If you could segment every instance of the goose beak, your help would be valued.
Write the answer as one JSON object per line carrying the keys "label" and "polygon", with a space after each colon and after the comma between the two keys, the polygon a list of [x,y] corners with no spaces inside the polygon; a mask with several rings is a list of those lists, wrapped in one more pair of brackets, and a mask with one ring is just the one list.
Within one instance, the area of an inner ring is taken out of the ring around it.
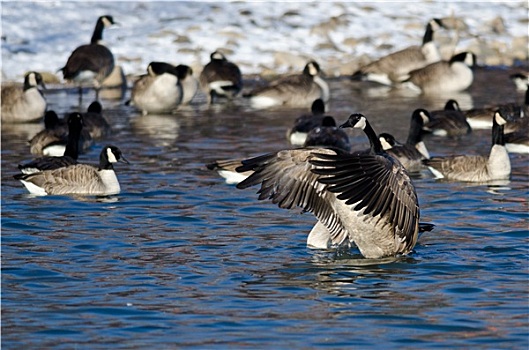
{"label": "goose beak", "polygon": [[127,163],[125,164],[130,164],[130,162],[122,156],[121,156],[119,160],[118,161],[118,162]]}

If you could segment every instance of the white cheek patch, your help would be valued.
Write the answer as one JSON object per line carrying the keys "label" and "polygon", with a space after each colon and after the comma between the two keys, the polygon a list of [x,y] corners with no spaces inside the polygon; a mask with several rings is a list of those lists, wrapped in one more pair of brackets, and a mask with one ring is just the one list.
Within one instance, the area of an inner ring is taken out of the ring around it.
{"label": "white cheek patch", "polygon": [[107,158],[110,163],[117,163],[118,161],[116,157],[111,148],[107,148]]}
{"label": "white cheek patch", "polygon": [[309,67],[309,71],[310,75],[315,76],[318,74],[318,70],[316,68],[313,64],[310,64]]}
{"label": "white cheek patch", "polygon": [[365,117],[363,117],[355,124],[354,128],[359,128],[363,130],[366,126],[366,121]]}
{"label": "white cheek patch", "polygon": [[113,24],[107,19],[109,18],[104,17],[103,20],[104,27],[109,27]]}
{"label": "white cheek patch", "polygon": [[392,145],[387,141],[386,140],[384,137],[380,137],[379,139],[381,143],[382,147],[384,150],[388,150],[392,148]]}
{"label": "white cheek patch", "polygon": [[498,125],[502,125],[506,124],[506,120],[502,117],[500,113],[495,113],[495,117],[494,115],[496,121]]}
{"label": "white cheek patch", "polygon": [[30,86],[38,86],[36,77],[34,73],[30,73],[29,77],[28,75],[29,81]]}

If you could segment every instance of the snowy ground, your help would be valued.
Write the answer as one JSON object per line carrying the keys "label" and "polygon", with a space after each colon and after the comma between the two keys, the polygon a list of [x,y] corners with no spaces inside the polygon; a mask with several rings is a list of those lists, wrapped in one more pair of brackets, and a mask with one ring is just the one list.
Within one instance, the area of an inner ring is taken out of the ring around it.
{"label": "snowy ground", "polygon": [[[104,38],[127,75],[142,74],[149,62],[154,60],[187,64],[197,69],[209,61],[209,54],[217,48],[225,49],[229,59],[238,63],[244,74],[258,74],[271,71],[281,73],[291,69],[301,69],[305,58],[314,58],[331,74],[344,73],[340,68],[360,57],[372,59],[410,45],[420,44],[426,22],[433,17],[457,16],[464,20],[469,29],[458,33],[457,51],[465,49],[478,39],[491,44],[500,52],[511,52],[514,40],[526,42],[528,28],[527,1],[492,2],[429,1],[424,0],[399,2],[241,2],[123,1],[119,2],[57,1],[30,2],[26,1],[2,2],[2,77],[7,80],[19,80],[27,70],[55,72],[63,66],[72,50],[89,41],[98,15],[111,14],[120,25],[104,32]],[[502,20],[497,31],[498,18]]]}

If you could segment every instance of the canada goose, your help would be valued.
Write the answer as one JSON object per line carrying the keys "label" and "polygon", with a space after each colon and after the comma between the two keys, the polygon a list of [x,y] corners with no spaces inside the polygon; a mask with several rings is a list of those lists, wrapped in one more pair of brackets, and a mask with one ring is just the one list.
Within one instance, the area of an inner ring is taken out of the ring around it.
{"label": "canada goose", "polygon": [[507,123],[504,128],[506,133],[514,132],[515,130],[519,128],[519,125],[524,123],[524,118],[529,118],[529,90],[526,90],[525,95],[524,103],[521,105],[515,102],[499,104],[489,107],[471,109],[464,112],[466,119],[473,129],[490,129],[492,126],[492,117],[497,109],[502,109],[502,114],[507,121]]}
{"label": "canada goose", "polygon": [[386,152],[394,158],[398,160],[410,174],[420,172],[423,168],[422,160],[426,158],[413,145],[403,144],[397,141],[394,136],[388,133],[380,133],[379,137],[382,147]]}
{"label": "canada goose", "polygon": [[6,123],[27,122],[38,120],[45,114],[47,103],[41,92],[38,88],[38,86],[45,88],[41,75],[37,72],[28,72],[24,78],[24,83],[22,88],[18,85],[10,85],[2,86],[1,93],[1,121]]}
{"label": "canada goose", "polygon": [[21,181],[31,194],[38,195],[51,195],[74,194],[87,195],[106,196],[120,193],[120,186],[113,167],[113,163],[120,162],[129,163],[122,155],[122,152],[116,146],[105,146],[100,154],[99,167],[85,164],[78,164],[59,168],[52,170],[47,170],[31,174],[18,174],[13,177]]}
{"label": "canada goose", "polygon": [[338,148],[347,152],[349,152],[351,148],[349,137],[343,129],[337,127],[335,120],[332,116],[325,116],[322,121],[321,125],[314,128],[308,132],[307,137],[304,143],[303,147],[318,146],[323,147]]}
{"label": "canada goose", "polygon": [[89,106],[86,113],[83,114],[83,122],[85,128],[90,134],[93,139],[100,139],[109,136],[111,132],[111,128],[109,124],[102,114],[102,105],[97,101],[93,101]]}
{"label": "canada goose", "polygon": [[443,92],[453,92],[462,91],[470,87],[473,81],[473,73],[472,69],[476,63],[476,58],[474,54],[469,52],[465,52],[455,55],[448,61],[441,61],[430,64],[422,68],[409,72],[408,76],[403,78],[403,86],[407,87],[413,90],[428,94],[437,94]]}
{"label": "canada goose", "polygon": [[345,242],[356,244],[363,256],[367,258],[378,258],[410,253],[416,243],[419,231],[419,206],[415,188],[405,169],[383,150],[379,140],[366,118],[360,114],[352,114],[342,127],[361,128],[368,137],[371,145],[369,152],[350,153],[324,148],[307,148],[279,151],[243,161],[237,172],[254,171],[249,177],[236,186],[241,189],[260,184],[259,199],[270,199],[281,208],[290,209],[299,207],[314,214],[321,224],[310,233],[317,235],[319,239],[311,239],[316,244],[322,244],[319,248],[327,248],[326,231],[333,246],[338,246]]}
{"label": "canada goose", "polygon": [[304,114],[298,117],[294,122],[294,126],[287,131],[287,138],[292,145],[301,146],[304,144],[307,137],[308,132],[318,126],[320,126],[322,121],[324,117],[325,109],[325,104],[322,99],[315,99],[311,106],[311,114]]}
{"label": "canada goose", "polygon": [[508,76],[515,85],[517,90],[522,91],[527,91],[529,87],[529,74],[519,73],[518,73]]}
{"label": "canada goose", "polygon": [[112,53],[107,47],[102,44],[103,30],[115,24],[112,16],[105,15],[98,18],[90,43],[76,48],[69,57],[65,66],[62,69],[64,79],[75,82],[79,87],[80,100],[82,97],[82,85],[90,85],[94,87],[96,92],[96,99],[98,99],[99,88],[106,77],[110,75],[114,68],[114,58]]}
{"label": "canada goose", "polygon": [[133,105],[142,111],[144,115],[149,114],[165,114],[173,112],[179,105],[182,101],[183,96],[182,87],[178,78],[178,73],[173,65],[163,62],[151,62],[147,68],[148,74],[141,76],[133,85],[131,96],[131,101]]}
{"label": "canada goose", "polygon": [[[55,157],[64,155],[67,142],[68,142],[68,126],[66,122],[58,118],[57,114],[53,111],[46,111],[44,119],[45,129],[39,132],[29,141],[30,147],[30,153],[34,155],[54,156]],[[79,152],[82,153],[92,146],[93,142],[92,138],[87,130],[83,129],[82,128],[79,140]]]}
{"label": "canada goose", "polygon": [[197,92],[199,83],[197,79],[193,75],[193,71],[190,66],[180,64],[180,65],[176,66],[175,69],[177,73],[177,76],[182,87],[182,99],[181,104],[187,104],[193,99]]}
{"label": "canada goose", "polygon": [[492,145],[490,153],[488,157],[483,156],[469,155],[450,156],[444,157],[434,157],[423,161],[437,178],[445,178],[449,180],[472,182],[485,182],[495,180],[504,180],[509,179],[511,171],[511,167],[508,153],[505,146],[504,129],[504,125],[507,121],[503,117],[499,109],[493,116],[492,141]]}
{"label": "canada goose", "polygon": [[215,51],[210,56],[210,62],[205,65],[199,77],[200,84],[202,89],[208,96],[208,103],[215,103],[218,97],[224,97],[232,100],[242,89],[243,85],[242,75],[238,66],[234,63],[228,60],[221,52]]}
{"label": "canada goose", "polygon": [[410,122],[410,126],[406,143],[408,145],[413,146],[421,153],[424,158],[431,158],[422,137],[424,132],[423,131],[423,126],[430,121],[431,115],[427,110],[423,109],[416,109],[412,114]]}
{"label": "canada goose", "polygon": [[439,52],[433,39],[434,32],[443,26],[442,20],[434,18],[427,23],[425,32],[421,46],[412,46],[385,56],[362,67],[352,75],[353,80],[371,81],[386,85],[390,85],[400,82],[405,75],[414,70],[424,67],[429,64],[440,61],[441,57]]}
{"label": "canada goose", "polygon": [[71,165],[77,164],[77,160],[79,151],[79,140],[81,135],[81,131],[83,127],[83,116],[79,113],[72,113],[68,119],[68,138],[63,156],[54,157],[50,156],[41,157],[27,163],[17,165],[19,169],[23,174],[29,174],[41,171],[54,169]]}
{"label": "canada goose", "polygon": [[443,110],[430,111],[430,121],[424,124],[423,129],[426,132],[438,136],[458,137],[471,133],[472,129],[467,120],[464,114],[459,107],[459,105],[456,100],[451,99],[447,101]]}
{"label": "canada goose", "polygon": [[314,61],[310,61],[306,65],[302,73],[286,76],[273,81],[266,86],[258,88],[246,95],[250,100],[252,108],[261,109],[281,106],[290,107],[309,107],[315,99],[322,99],[325,103],[329,100],[330,94],[329,85],[320,77],[320,66]]}

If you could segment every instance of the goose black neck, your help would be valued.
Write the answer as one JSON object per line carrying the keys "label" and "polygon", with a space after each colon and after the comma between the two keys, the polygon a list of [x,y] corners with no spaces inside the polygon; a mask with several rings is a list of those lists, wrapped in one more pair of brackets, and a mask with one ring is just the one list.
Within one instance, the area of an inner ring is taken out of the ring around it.
{"label": "goose black neck", "polygon": [[499,125],[496,121],[495,117],[493,117],[492,141],[493,146],[494,145],[499,145],[504,146],[505,144],[504,129],[504,125]]}
{"label": "goose black neck", "polygon": [[433,34],[434,32],[432,27],[430,23],[428,23],[426,27],[426,30],[424,35],[422,44],[424,45],[428,43],[433,41]]}
{"label": "goose black neck", "polygon": [[379,153],[383,152],[383,149],[379,139],[377,135],[367,120],[366,119],[366,124],[364,128],[364,132],[368,138],[370,142],[371,148],[371,152],[376,154]]}
{"label": "goose black neck", "polygon": [[527,106],[529,106],[529,85],[528,83],[527,89],[525,93],[525,97],[524,104]]}
{"label": "goose black neck", "polygon": [[91,44],[97,44],[101,41],[103,36],[104,24],[102,20],[98,20],[95,27],[91,40]]}
{"label": "goose black neck", "polygon": [[99,166],[99,170],[113,170],[113,166],[112,163],[109,162],[107,154],[108,150],[106,149],[101,152],[100,157]]}
{"label": "goose black neck", "polygon": [[[423,126],[422,119],[419,115],[419,118],[413,117],[411,121],[410,126],[408,137],[406,143],[407,144],[411,146],[415,146],[418,143],[422,141],[422,134],[423,136],[422,128]],[[419,121],[418,119],[420,119],[420,123]]]}
{"label": "goose black neck", "polygon": [[82,125],[78,125],[70,124],[69,127],[69,131],[67,143],[65,149],[64,156],[68,156],[76,160],[78,159],[79,149],[79,145],[82,127]]}

